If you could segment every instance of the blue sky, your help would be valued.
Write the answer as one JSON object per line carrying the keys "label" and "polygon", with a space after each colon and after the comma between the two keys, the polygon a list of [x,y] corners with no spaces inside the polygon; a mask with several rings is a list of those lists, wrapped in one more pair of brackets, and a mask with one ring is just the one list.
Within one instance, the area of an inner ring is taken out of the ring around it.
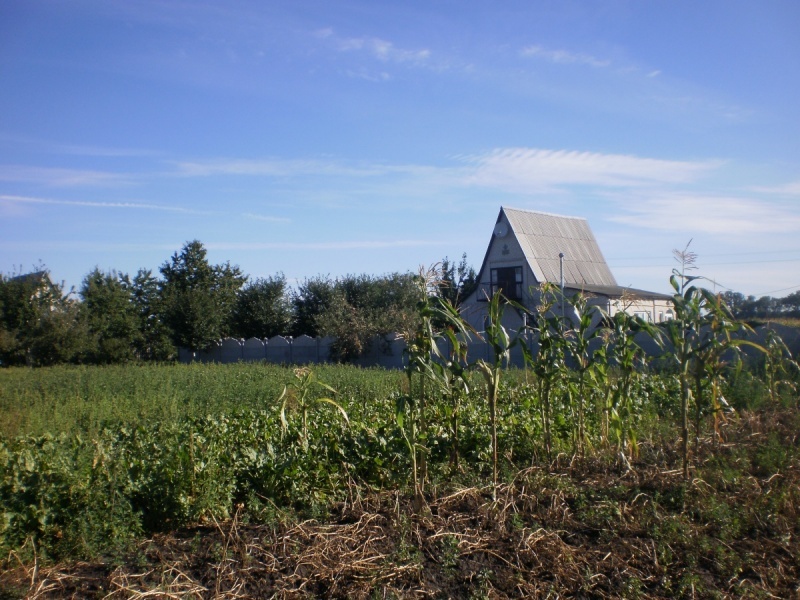
{"label": "blue sky", "polygon": [[200,239],[214,264],[229,261],[254,278],[283,272],[291,282],[321,274],[406,272],[464,252],[478,269],[501,205],[587,218],[619,284],[667,292],[674,250],[692,242],[700,274],[743,294],[783,296],[800,288],[800,5],[797,1],[475,1],[469,0],[240,2],[79,0],[4,0],[0,5],[0,272],[27,271],[42,260],[56,278],[76,287],[93,267],[133,274],[140,268],[156,270],[188,240]]}

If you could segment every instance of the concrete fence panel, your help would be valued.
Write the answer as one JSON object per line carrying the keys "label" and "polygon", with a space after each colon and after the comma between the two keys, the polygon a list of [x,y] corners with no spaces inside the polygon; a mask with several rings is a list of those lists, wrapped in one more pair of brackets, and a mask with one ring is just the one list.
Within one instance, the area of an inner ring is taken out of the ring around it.
{"label": "concrete fence panel", "polygon": [[205,350],[195,352],[195,360],[205,363],[214,362],[221,362],[220,344],[219,343],[210,347]]}
{"label": "concrete fence panel", "polygon": [[276,336],[267,340],[266,353],[268,362],[279,364],[289,364],[293,362],[292,357],[292,353],[291,338],[286,338],[282,336]]}
{"label": "concrete fence panel", "polygon": [[249,338],[242,343],[242,361],[257,361],[266,360],[266,344],[264,340],[257,338]]}
{"label": "concrete fence panel", "polygon": [[234,363],[243,360],[243,354],[242,343],[240,340],[231,338],[226,338],[221,341],[219,348],[219,362],[226,363]]}
{"label": "concrete fence panel", "polygon": [[361,357],[355,361],[355,364],[366,367],[380,366],[386,368],[403,368],[403,354],[406,347],[405,341],[398,333],[393,333],[385,336],[375,336],[370,342],[367,352]]}
{"label": "concrete fence panel", "polygon": [[302,364],[317,363],[321,362],[319,348],[320,350],[320,340],[304,335],[303,335],[293,339],[291,343],[292,351],[291,362],[298,364]]}
{"label": "concrete fence panel", "polygon": [[[277,336],[267,340],[252,338],[245,340],[225,338],[205,351],[194,351],[184,348],[179,348],[179,361],[183,363],[202,362],[234,363],[240,361],[262,361],[279,364],[313,364],[330,362],[333,337],[314,338],[304,335],[296,338]],[[367,353],[354,363],[360,366],[368,367],[375,366],[399,369],[404,367],[406,342],[399,334],[395,333],[374,338]],[[492,349],[482,338],[485,332],[479,332],[480,336],[472,334],[468,342],[468,361],[473,362],[479,359],[493,361]],[[635,339],[649,357],[654,358],[672,352],[668,344],[661,348],[648,335],[638,334]],[[784,340],[795,356],[800,349],[800,336],[794,328],[770,325]],[[761,326],[754,333],[738,335],[763,346],[767,343],[768,327]],[[510,364],[517,367],[524,367],[524,356],[519,344],[512,349]],[[438,346],[443,355],[448,357],[451,350],[448,339],[439,339]],[[762,360],[760,351],[745,347],[745,353],[750,360]],[[538,350],[535,335],[527,335],[526,340],[535,355]],[[591,345],[592,352],[605,341],[595,338]],[[512,337],[517,333],[511,330]]]}

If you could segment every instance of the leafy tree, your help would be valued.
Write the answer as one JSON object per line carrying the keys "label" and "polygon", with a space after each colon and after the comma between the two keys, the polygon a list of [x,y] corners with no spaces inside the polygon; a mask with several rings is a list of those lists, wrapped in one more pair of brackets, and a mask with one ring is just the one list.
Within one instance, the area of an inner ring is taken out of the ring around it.
{"label": "leafy tree", "polygon": [[800,312],[800,291],[795,291],[782,299],[782,303],[785,308],[796,313]]}
{"label": "leafy tree", "polygon": [[136,359],[136,349],[141,335],[136,307],[133,301],[127,274],[121,276],[114,272],[104,273],[96,268],[84,278],[80,292],[83,301],[80,306],[80,310],[95,341],[92,363],[112,363],[127,362]]}
{"label": "leafy tree", "polygon": [[299,288],[293,298],[295,313],[294,335],[306,334],[313,336],[328,335],[337,338],[332,351],[338,360],[346,361],[356,358],[364,353],[375,336],[397,331],[407,331],[416,319],[417,289],[412,273],[393,273],[385,276],[349,275],[333,280],[326,276],[307,279]]}
{"label": "leafy tree", "polygon": [[12,276],[0,275],[0,362],[5,365],[37,364],[52,364],[56,362],[80,360],[85,351],[88,340],[82,331],[77,331],[71,340],[69,331],[76,326],[78,317],[76,308],[61,285],[52,282],[49,272],[43,265],[34,272]]}
{"label": "leafy tree", "polygon": [[357,358],[365,352],[375,331],[370,325],[370,320],[366,310],[360,310],[348,302],[346,295],[343,290],[335,288],[329,304],[323,313],[318,316],[317,323],[319,334],[336,338],[331,345],[331,352],[332,358],[341,362],[347,362]]}
{"label": "leafy tree", "polygon": [[335,337],[332,352],[335,358],[342,361],[349,361],[362,355],[376,336],[413,329],[413,323],[417,320],[416,310],[418,290],[414,275],[395,273],[387,276],[375,277],[366,275],[345,277],[335,281],[326,309],[316,318],[319,334]]}
{"label": "leafy tree", "polygon": [[174,359],[177,350],[171,340],[169,328],[162,319],[164,303],[162,299],[159,280],[154,276],[150,270],[140,269],[132,281],[126,283],[129,287],[133,303],[135,307],[138,319],[139,335],[136,339],[136,351],[139,358],[143,360],[165,361]]}
{"label": "leafy tree", "polygon": [[334,294],[334,282],[327,276],[318,276],[306,280],[299,286],[292,299],[294,308],[295,318],[293,334],[297,336],[303,334],[315,337],[320,335],[318,319],[332,305]]}
{"label": "leafy tree", "polygon": [[451,262],[447,256],[441,262],[441,275],[439,284],[439,292],[442,298],[446,299],[449,303],[456,307],[476,289],[478,284],[477,275],[474,269],[468,265],[466,253],[463,253],[459,263]]}
{"label": "leafy tree", "polygon": [[173,255],[170,261],[163,264],[160,271],[164,279],[162,284],[163,314],[165,323],[171,328],[175,344],[195,350],[205,349],[218,340],[230,333],[230,323],[238,292],[247,279],[237,266],[232,266],[227,262],[222,265],[210,265],[207,259],[207,251],[200,241],[195,240],[185,244],[181,251]]}
{"label": "leafy tree", "polygon": [[28,363],[34,366],[46,366],[64,363],[82,363],[89,362],[93,356],[95,347],[94,339],[86,321],[81,314],[79,304],[75,301],[65,297],[62,304],[58,308],[43,313],[34,325],[28,337]]}
{"label": "leafy tree", "polygon": [[742,293],[728,290],[722,294],[722,299],[730,309],[734,315],[740,315],[747,305],[747,300]]}
{"label": "leafy tree", "polygon": [[285,276],[281,273],[269,278],[260,278],[247,284],[239,293],[233,317],[233,331],[238,337],[245,338],[255,337],[260,338],[266,338],[290,333],[293,322],[293,309],[291,300],[288,294]]}
{"label": "leafy tree", "polygon": [[782,298],[775,298],[768,296],[757,297],[752,295],[745,297],[741,292],[727,291],[721,295],[722,299],[736,319],[768,319],[786,317],[800,318],[800,291],[796,291]]}

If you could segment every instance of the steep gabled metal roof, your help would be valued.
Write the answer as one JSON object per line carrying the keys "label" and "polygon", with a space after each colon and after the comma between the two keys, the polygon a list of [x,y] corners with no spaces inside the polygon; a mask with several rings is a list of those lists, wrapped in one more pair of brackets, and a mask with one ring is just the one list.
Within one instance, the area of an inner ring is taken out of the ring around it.
{"label": "steep gabled metal roof", "polygon": [[519,243],[531,268],[539,282],[560,283],[560,265],[559,252],[564,254],[563,266],[565,283],[571,287],[589,286],[618,286],[605,260],[586,219],[508,208],[501,208],[501,213],[505,214],[511,229]]}

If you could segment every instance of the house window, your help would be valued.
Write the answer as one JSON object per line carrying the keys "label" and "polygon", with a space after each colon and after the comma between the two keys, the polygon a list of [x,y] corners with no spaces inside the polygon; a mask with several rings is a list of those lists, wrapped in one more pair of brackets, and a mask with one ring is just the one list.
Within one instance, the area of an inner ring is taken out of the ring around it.
{"label": "house window", "polygon": [[522,299],[522,267],[505,267],[491,269],[491,287],[492,295],[499,291],[508,299],[517,301]]}
{"label": "house window", "polygon": [[635,311],[634,314],[637,318],[638,317],[647,322],[651,322],[652,320],[652,316],[650,312],[648,311]]}

